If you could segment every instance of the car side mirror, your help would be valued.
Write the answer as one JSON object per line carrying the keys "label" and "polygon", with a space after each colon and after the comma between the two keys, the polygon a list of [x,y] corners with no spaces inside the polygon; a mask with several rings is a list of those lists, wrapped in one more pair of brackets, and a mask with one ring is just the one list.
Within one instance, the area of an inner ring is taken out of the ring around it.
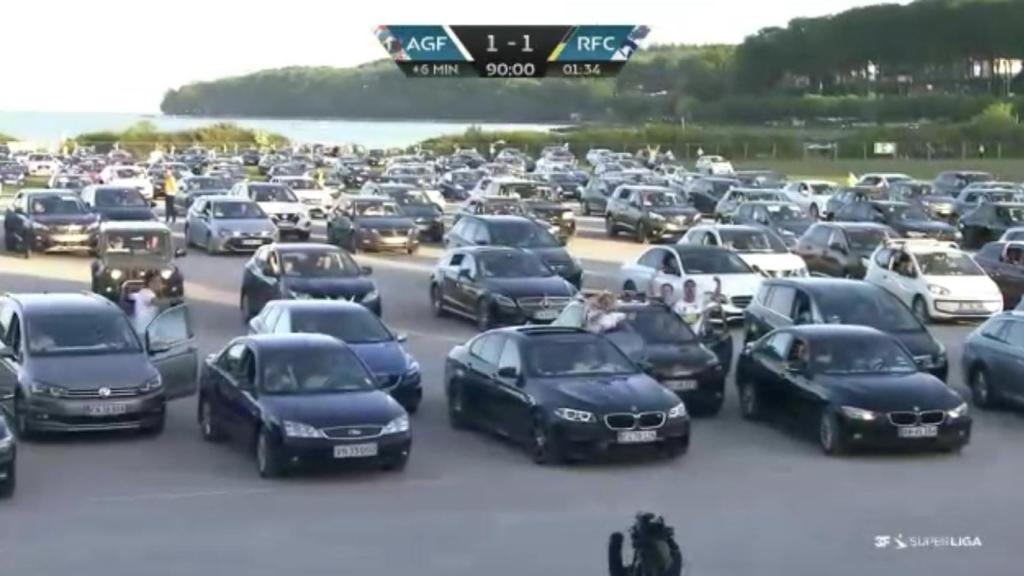
{"label": "car side mirror", "polygon": [[370,266],[360,266],[360,273],[365,276],[368,276],[373,274],[373,268]]}
{"label": "car side mirror", "polygon": [[277,278],[278,274],[273,268],[268,265],[263,265],[260,271],[266,276],[272,278]]}
{"label": "car side mirror", "polygon": [[174,256],[177,258],[186,257],[187,255],[187,250],[183,247],[177,247],[174,252]]}
{"label": "car side mirror", "polygon": [[258,317],[254,317],[249,321],[248,325],[252,333],[256,334],[260,334],[264,328],[263,323]]}
{"label": "car side mirror", "polygon": [[516,368],[512,367],[503,367],[498,370],[497,375],[499,378],[512,380],[513,379],[519,379],[519,372]]}
{"label": "car side mirror", "polygon": [[847,254],[847,250],[845,246],[839,243],[833,243],[829,245],[829,249],[843,254]]}
{"label": "car side mirror", "polygon": [[0,359],[12,359],[16,357],[15,353],[13,349],[7,346],[0,346]]}
{"label": "car side mirror", "polygon": [[459,277],[457,278],[471,280],[472,278],[469,270],[464,268],[460,268],[459,270],[457,275]]}
{"label": "car side mirror", "polygon": [[398,333],[395,338],[398,343],[404,343],[408,341],[408,334],[404,333]]}
{"label": "car side mirror", "polygon": [[786,363],[785,368],[787,372],[791,374],[802,375],[806,376],[807,374],[806,364],[800,361],[791,360]]}
{"label": "car side mirror", "polygon": [[151,334],[147,331],[145,338],[146,351],[149,355],[153,355],[168,351],[171,347],[166,343],[155,341],[151,338]]}

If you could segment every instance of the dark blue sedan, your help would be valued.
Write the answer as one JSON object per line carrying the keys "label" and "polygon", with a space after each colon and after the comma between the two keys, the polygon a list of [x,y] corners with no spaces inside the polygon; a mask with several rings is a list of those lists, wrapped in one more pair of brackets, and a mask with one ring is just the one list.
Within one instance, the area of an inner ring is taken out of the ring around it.
{"label": "dark blue sedan", "polygon": [[992,408],[1004,404],[1015,404],[1024,407],[1024,311],[1012,311],[993,316],[970,334],[964,345],[962,363],[965,379],[971,390],[973,403],[981,409]]}

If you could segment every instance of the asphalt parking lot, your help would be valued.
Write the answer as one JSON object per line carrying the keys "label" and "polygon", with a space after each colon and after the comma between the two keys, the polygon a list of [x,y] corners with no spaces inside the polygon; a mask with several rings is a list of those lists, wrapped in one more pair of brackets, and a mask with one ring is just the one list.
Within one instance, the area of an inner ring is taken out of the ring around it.
{"label": "asphalt parking lot", "polygon": [[[441,249],[425,245],[417,256],[356,256],[361,264],[372,265],[383,299],[385,320],[396,331],[410,334],[409,349],[423,366],[425,399],[412,424],[415,436],[412,461],[402,474],[362,470],[293,476],[280,481],[260,480],[251,456],[239,448],[202,443],[195,422],[195,398],[173,404],[164,435],[152,439],[122,435],[38,440],[20,447],[18,492],[11,501],[0,502],[0,574],[16,576],[145,574],[302,575],[390,574],[519,576],[528,574],[595,575],[607,573],[604,548],[610,531],[625,528],[638,509],[658,511],[672,524],[695,575],[796,574],[1008,575],[1021,573],[1019,541],[1024,529],[1024,443],[1024,416],[1010,412],[975,413],[974,441],[960,454],[866,454],[826,458],[813,441],[739,418],[731,381],[724,411],[717,417],[695,421],[691,452],[678,460],[646,459],[553,467],[537,467],[519,450],[494,439],[448,428],[440,379],[446,352],[475,333],[469,322],[433,318],[427,299],[428,274]],[[210,257],[194,248],[181,263],[202,352],[210,353],[245,329],[238,308],[238,289],[245,256]],[[44,255],[28,260],[0,254],[0,288],[6,291],[88,290],[88,258]],[[588,287],[614,288],[617,265],[644,248],[629,241],[605,239],[599,219],[581,218],[581,235],[571,241],[570,252],[583,259]],[[979,537],[981,548],[875,548],[876,535],[912,537]],[[932,328],[949,351],[953,386],[964,392],[959,371],[960,348],[970,325],[942,325]]]}

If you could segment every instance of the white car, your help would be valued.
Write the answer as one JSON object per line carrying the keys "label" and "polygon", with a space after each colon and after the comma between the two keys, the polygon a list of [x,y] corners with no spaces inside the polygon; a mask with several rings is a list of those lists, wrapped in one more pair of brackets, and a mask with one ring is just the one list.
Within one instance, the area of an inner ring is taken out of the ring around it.
{"label": "white car", "polygon": [[104,168],[99,175],[100,182],[104,184],[118,186],[136,188],[141,192],[144,198],[148,201],[152,201],[154,196],[154,190],[153,185],[146,171],[140,167],[132,165],[112,165]]}
{"label": "white car", "polygon": [[1003,310],[1003,297],[998,287],[972,257],[952,243],[933,240],[890,240],[874,252],[869,260],[865,280],[891,292],[912,309],[916,316],[923,321],[934,319],[983,319]]}
{"label": "white car", "polygon": [[812,219],[818,219],[825,213],[828,203],[837,187],[835,183],[825,180],[803,180],[788,182],[781,190],[786,196],[788,200],[799,205]]}
{"label": "white car", "polygon": [[229,195],[248,199],[256,202],[259,206],[270,218],[277,228],[280,238],[293,237],[303,241],[308,240],[311,235],[312,223],[308,208],[303,204],[289,187],[279,184],[246,181],[235,184],[229,191]]}
{"label": "white car", "polygon": [[596,148],[588,150],[585,156],[586,161],[593,166],[595,166],[605,161],[614,153],[612,150],[605,148]]}
{"label": "white car", "polygon": [[677,244],[651,247],[633,261],[623,264],[620,269],[620,284],[623,290],[648,294],[658,294],[663,283],[672,285],[675,294],[681,295],[686,280],[695,280],[698,295],[706,295],[714,292],[716,277],[721,283],[721,291],[726,300],[722,307],[728,318],[735,319],[741,317],[744,309],[748,306],[759,289],[764,276],[754,271],[735,253],[720,247]]}
{"label": "white car", "polygon": [[805,277],[809,275],[805,261],[788,250],[780,237],[769,229],[760,226],[742,225],[721,225],[703,224],[692,228],[679,240],[679,244],[714,246],[721,246],[734,252],[755,271],[773,277]]}
{"label": "white car", "polygon": [[868,173],[860,176],[855,186],[873,187],[880,188],[886,188],[892,183],[898,181],[911,181],[914,179],[910,176],[902,173]]}
{"label": "white car", "polygon": [[30,153],[25,160],[25,165],[30,176],[49,176],[61,170],[61,163],[56,157],[51,154],[45,153]]}
{"label": "white car", "polygon": [[284,185],[290,189],[308,210],[311,217],[324,218],[334,204],[334,198],[331,190],[321,187],[315,179],[307,176],[280,176],[270,179],[271,183]]}
{"label": "white car", "polygon": [[731,163],[723,157],[718,155],[702,155],[696,161],[695,166],[695,170],[700,173],[708,175],[730,175],[734,173],[734,169]]}
{"label": "white car", "polygon": [[1018,227],[1012,227],[1005,231],[998,241],[999,242],[1017,242],[1024,241],[1024,227]]}

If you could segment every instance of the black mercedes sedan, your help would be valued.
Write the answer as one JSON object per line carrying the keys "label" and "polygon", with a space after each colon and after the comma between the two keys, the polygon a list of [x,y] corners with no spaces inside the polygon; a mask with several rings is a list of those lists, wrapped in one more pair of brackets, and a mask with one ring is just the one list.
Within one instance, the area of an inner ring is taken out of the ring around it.
{"label": "black mercedes sedan", "polygon": [[961,365],[965,381],[970,389],[974,405],[982,409],[997,408],[1004,405],[1024,406],[1024,365],[1021,361],[1024,356],[1024,311],[1009,311],[992,317],[972,332],[968,337],[964,345]]}
{"label": "black mercedes sedan", "polygon": [[555,463],[610,451],[654,445],[672,457],[688,450],[690,435],[690,419],[683,402],[673,393],[646,374],[605,336],[570,327],[524,326],[488,331],[453,349],[446,360],[444,380],[450,423],[454,428],[477,427],[499,434],[528,447],[536,463]]}
{"label": "black mercedes sedan", "polygon": [[932,375],[918,371],[913,358],[898,339],[873,328],[858,326],[818,325],[775,330],[745,347],[739,358],[736,377],[742,417],[753,420],[769,415],[781,417],[807,430],[814,430],[825,454],[840,454],[859,447],[916,447],[958,451],[970,441],[971,423],[967,405],[958,393]]}
{"label": "black mercedes sedan", "polygon": [[203,438],[211,442],[229,438],[244,446],[253,448],[259,475],[269,478],[280,476],[296,465],[374,460],[387,470],[404,469],[410,453],[412,440],[408,414],[392,397],[378,388],[370,371],[346,344],[329,336],[318,334],[253,335],[234,339],[226,347],[207,358],[201,370],[197,416]]}
{"label": "black mercedes sedan", "polygon": [[442,256],[431,275],[430,286],[431,305],[437,316],[452,314],[473,319],[481,331],[503,324],[548,323],[555,319],[577,291],[573,285],[555,273],[534,254],[521,249],[498,246],[474,246],[454,249]]}
{"label": "black mercedes sedan", "polygon": [[339,248],[324,244],[303,243],[275,244],[262,246],[245,265],[240,294],[240,308],[246,321],[258,314],[269,301],[279,299],[342,299],[360,303],[378,315],[381,315],[381,299],[375,284],[369,277],[372,272],[370,267],[359,266],[349,254]]}

